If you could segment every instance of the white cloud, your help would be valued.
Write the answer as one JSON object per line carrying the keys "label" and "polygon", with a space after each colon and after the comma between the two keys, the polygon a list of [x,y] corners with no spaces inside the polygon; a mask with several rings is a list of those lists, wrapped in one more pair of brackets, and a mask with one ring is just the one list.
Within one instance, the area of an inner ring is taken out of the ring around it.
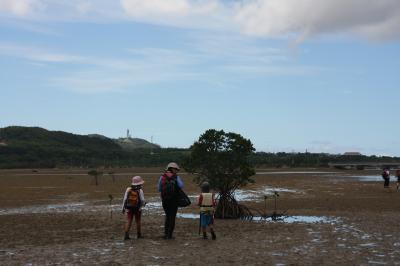
{"label": "white cloud", "polygon": [[374,40],[394,40],[400,37],[400,0],[248,0],[244,1],[210,0],[122,0],[118,1],[96,0],[0,0],[0,15],[5,13],[7,17],[14,16],[20,18],[49,21],[125,21],[129,20],[188,28],[204,28],[214,30],[221,30],[263,37],[288,37],[295,38],[298,43],[312,36],[335,34],[352,34]]}
{"label": "white cloud", "polygon": [[49,86],[72,91],[79,93],[89,94],[113,92],[122,92],[134,89],[144,88],[151,85],[158,84],[165,84],[169,82],[177,82],[185,80],[197,80],[202,73],[193,69],[197,59],[188,53],[175,50],[152,48],[138,48],[134,49],[129,49],[123,59],[111,58],[90,58],[86,57],[82,66],[74,70],[62,74],[49,80]]}
{"label": "white cloud", "polygon": [[218,0],[145,0],[120,0],[122,7],[131,20],[139,21],[154,24],[168,25],[187,28],[191,28],[226,29],[231,27],[231,22],[227,12],[231,11],[223,3]]}
{"label": "white cloud", "polygon": [[0,56],[14,57],[27,60],[29,64],[41,65],[62,63],[59,74],[53,76],[49,81],[50,86],[61,89],[84,93],[113,92],[118,92],[162,84],[174,83],[189,80],[215,87],[224,87],[224,84],[231,83],[236,77],[245,78],[263,78],[273,75],[297,76],[314,74],[321,71],[319,67],[293,65],[291,57],[287,55],[287,51],[272,47],[260,47],[256,42],[240,36],[224,35],[225,36],[208,34],[203,36],[195,35],[187,42],[184,49],[170,49],[154,47],[139,47],[126,49],[123,56],[109,58],[98,56],[77,55],[39,47],[5,43],[0,43]]}
{"label": "white cloud", "polygon": [[12,44],[0,43],[0,55],[7,56],[16,57],[38,62],[59,63],[64,63],[79,62],[83,61],[83,57],[73,55],[43,51],[43,49],[38,48]]}
{"label": "white cloud", "polygon": [[121,0],[122,5],[129,15],[136,17],[144,17],[156,15],[176,15],[180,16],[184,15],[188,15],[191,6],[189,2],[185,0],[171,0],[167,1],[163,0],[145,0],[147,1],[139,0]]}
{"label": "white cloud", "polygon": [[3,13],[10,13],[11,15],[20,16],[26,16],[30,14],[37,8],[41,6],[41,5],[40,1],[36,0],[1,0],[0,3],[0,14]]}

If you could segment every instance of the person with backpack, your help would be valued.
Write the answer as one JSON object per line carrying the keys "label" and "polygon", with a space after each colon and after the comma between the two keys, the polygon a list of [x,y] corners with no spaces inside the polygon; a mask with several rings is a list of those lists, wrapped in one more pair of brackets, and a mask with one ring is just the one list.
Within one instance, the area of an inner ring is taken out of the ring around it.
{"label": "person with backpack", "polygon": [[142,189],[142,186],[144,183],[143,179],[139,176],[133,176],[131,186],[127,187],[123,200],[122,213],[127,215],[127,220],[124,227],[125,237],[124,235],[124,240],[130,240],[129,233],[134,216],[137,228],[137,238],[142,238],[141,229],[141,221],[142,209],[145,205],[144,193]]}
{"label": "person with backpack", "polygon": [[210,193],[210,186],[208,182],[203,182],[201,186],[201,192],[202,192],[199,196],[198,201],[198,205],[200,208],[200,226],[202,230],[203,234],[203,239],[207,239],[207,227],[208,229],[209,227],[212,238],[212,240],[216,240],[216,235],[213,228],[214,220],[214,211],[216,204],[215,198],[213,193]]}
{"label": "person with backpack", "polygon": [[399,168],[396,172],[397,181],[396,185],[397,187],[396,191],[397,189],[397,193],[399,191],[400,187],[400,170]]}
{"label": "person with backpack", "polygon": [[384,168],[382,173],[382,177],[384,180],[384,188],[389,188],[390,174],[390,173],[388,168]]}
{"label": "person with backpack", "polygon": [[164,174],[160,176],[158,184],[158,190],[161,194],[162,206],[165,213],[164,234],[164,239],[173,239],[173,233],[175,226],[175,221],[178,208],[179,189],[183,188],[183,183],[181,179],[177,174],[181,168],[176,163],[172,162],[167,165]]}

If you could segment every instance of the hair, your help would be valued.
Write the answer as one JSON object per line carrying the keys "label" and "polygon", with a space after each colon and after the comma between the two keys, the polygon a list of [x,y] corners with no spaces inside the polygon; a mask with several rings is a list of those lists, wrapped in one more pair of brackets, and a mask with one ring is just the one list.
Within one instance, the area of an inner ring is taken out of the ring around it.
{"label": "hair", "polygon": [[131,185],[131,188],[134,190],[138,190],[142,188],[142,185]]}
{"label": "hair", "polygon": [[203,182],[201,185],[201,189],[202,193],[209,193],[210,189],[210,186],[208,182]]}

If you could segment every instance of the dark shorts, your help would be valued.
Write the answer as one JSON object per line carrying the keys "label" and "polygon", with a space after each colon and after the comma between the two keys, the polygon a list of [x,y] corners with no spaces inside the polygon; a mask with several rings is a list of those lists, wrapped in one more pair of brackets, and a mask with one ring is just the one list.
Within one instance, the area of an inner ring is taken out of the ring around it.
{"label": "dark shorts", "polygon": [[132,221],[133,217],[135,217],[135,221],[138,222],[142,221],[141,220],[141,216],[142,212],[138,210],[137,211],[127,210],[126,215],[127,213],[127,219],[130,221]]}

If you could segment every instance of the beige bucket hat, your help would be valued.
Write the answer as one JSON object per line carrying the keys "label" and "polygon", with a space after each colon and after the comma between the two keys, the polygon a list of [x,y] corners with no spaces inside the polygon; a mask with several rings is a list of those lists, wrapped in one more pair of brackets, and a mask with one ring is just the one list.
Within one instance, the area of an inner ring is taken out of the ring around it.
{"label": "beige bucket hat", "polygon": [[166,170],[168,170],[170,168],[174,168],[178,170],[180,170],[180,168],[177,163],[173,162],[171,162],[167,165]]}
{"label": "beige bucket hat", "polygon": [[132,185],[142,185],[144,182],[141,176],[134,176],[132,179]]}

